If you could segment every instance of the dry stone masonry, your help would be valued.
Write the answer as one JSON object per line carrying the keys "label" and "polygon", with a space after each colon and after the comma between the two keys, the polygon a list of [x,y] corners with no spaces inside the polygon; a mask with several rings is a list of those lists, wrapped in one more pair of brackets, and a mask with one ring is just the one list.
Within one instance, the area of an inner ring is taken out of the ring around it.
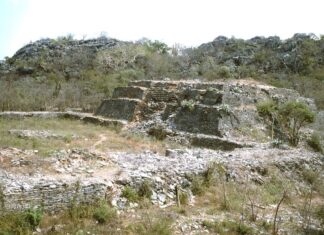
{"label": "dry stone masonry", "polygon": [[158,81],[144,80],[130,82],[128,86],[116,88],[111,99],[104,100],[95,114],[109,118],[127,121],[135,126],[134,130],[141,130],[146,131],[158,138],[169,138],[188,143],[192,145],[216,149],[230,150],[252,144],[245,141],[245,142],[233,134],[233,130],[243,127],[253,127],[258,126],[262,129],[264,127],[256,111],[256,104],[261,101],[268,99],[274,99],[283,102],[287,100],[301,100],[314,108],[312,100],[301,98],[297,92],[293,90],[272,87],[264,85],[251,81],[219,82],[207,83],[195,81]]}
{"label": "dry stone masonry", "polygon": [[[270,166],[277,168],[288,176],[301,174],[300,165],[312,169],[323,167],[323,157],[306,149],[273,149],[268,140],[261,144],[260,138],[250,138],[246,130],[266,130],[256,111],[256,104],[262,100],[273,99],[282,102],[289,100],[299,100],[308,104],[311,108],[316,109],[311,99],[301,98],[296,91],[267,86],[251,81],[235,81],[208,83],[194,81],[131,81],[128,86],[116,88],[111,99],[104,100],[98,108],[95,114],[87,114],[67,112],[33,112],[29,113],[11,112],[0,113],[0,117],[13,118],[33,117],[44,118],[73,118],[102,125],[113,125],[122,126],[130,132],[143,132],[162,140],[166,138],[181,144],[198,146],[203,148],[168,149],[164,155],[146,150],[140,153],[112,152],[101,152],[95,149],[80,149],[58,150],[46,158],[40,158],[34,150],[24,150],[13,148],[0,148],[0,207],[7,210],[22,210],[36,206],[41,206],[46,210],[51,212],[65,208],[79,202],[91,202],[97,199],[112,200],[113,205],[123,209],[128,202],[120,196],[122,188],[126,185],[135,186],[146,180],[152,181],[153,191],[151,201],[164,206],[175,202],[175,186],[187,187],[190,183],[186,177],[189,174],[200,174],[212,161],[226,165],[228,177],[234,180],[251,180],[262,183],[262,170]],[[24,130],[11,130],[11,134],[17,134],[25,136],[37,136],[41,138],[53,138],[53,133]]]}

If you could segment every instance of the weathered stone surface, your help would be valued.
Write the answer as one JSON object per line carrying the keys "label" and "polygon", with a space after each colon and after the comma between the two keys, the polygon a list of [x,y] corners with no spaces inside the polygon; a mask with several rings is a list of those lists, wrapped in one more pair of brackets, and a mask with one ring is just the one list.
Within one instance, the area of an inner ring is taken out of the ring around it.
{"label": "weathered stone surface", "polygon": [[113,96],[111,97],[116,98],[122,98],[139,99],[143,99],[144,95],[146,89],[143,87],[118,87],[114,89]]}
{"label": "weathered stone surface", "polygon": [[97,110],[95,114],[98,115],[110,118],[126,120],[130,121],[134,119],[136,109],[140,102],[139,100],[131,99],[112,99],[108,100],[104,100],[100,106]]}
{"label": "weathered stone surface", "polygon": [[161,88],[153,88],[149,90],[146,97],[146,100],[156,102],[176,102],[178,99],[176,95],[173,91],[169,91],[165,89]]}
{"label": "weathered stone surface", "polygon": [[[96,113],[110,118],[121,119],[137,122],[132,127],[134,131],[142,131],[147,133],[151,133],[155,126],[162,126],[166,129],[173,131],[173,135],[166,135],[172,137],[179,135],[182,143],[187,142],[184,138],[190,139],[190,133],[202,134],[206,134],[220,137],[225,136],[230,140],[241,142],[236,133],[239,129],[253,128],[261,130],[265,130],[264,123],[257,113],[256,106],[259,102],[269,99],[275,100],[279,102],[285,102],[288,100],[298,100],[305,103],[313,109],[316,109],[312,100],[300,97],[296,91],[268,86],[252,80],[236,80],[222,81],[210,83],[196,80],[190,81],[169,81],[146,80],[142,81],[133,81],[129,83],[129,87],[115,88],[113,99],[104,101]],[[207,140],[199,146],[215,148],[220,144],[215,138],[215,143],[206,144]],[[122,97],[135,98],[140,98],[137,100],[127,99]]]}
{"label": "weathered stone surface", "polygon": [[215,135],[220,136],[221,134],[218,128],[219,123],[219,119],[221,119],[221,114],[219,110],[215,108],[202,105],[194,105],[194,107],[181,107],[179,111],[176,114],[174,121],[175,126],[178,130],[190,132],[195,133],[199,133]]}
{"label": "weathered stone surface", "polygon": [[11,184],[6,187],[3,192],[5,196],[4,199],[5,203],[4,205],[6,210],[23,210],[31,208],[34,206],[40,207],[41,205],[47,212],[53,212],[70,207],[73,203],[88,202],[86,203],[94,202],[99,199],[104,199],[108,184],[106,183],[101,183],[97,180],[94,182],[84,181],[80,182],[76,181],[74,183],[62,182],[52,179],[44,178],[34,182],[29,182],[25,179],[20,181],[11,182]]}
{"label": "weathered stone surface", "polygon": [[66,136],[59,134],[52,132],[54,131],[42,130],[24,130],[16,129],[12,129],[8,131],[10,134],[15,135],[22,138],[31,138],[35,137],[40,138],[51,138],[58,139],[62,139]]}
{"label": "weathered stone surface", "polygon": [[218,149],[226,151],[230,151],[235,149],[236,148],[242,148],[243,146],[242,144],[238,143],[225,139],[214,137],[200,136],[196,136],[191,138],[191,143],[193,146],[200,147],[208,148],[213,149]]}

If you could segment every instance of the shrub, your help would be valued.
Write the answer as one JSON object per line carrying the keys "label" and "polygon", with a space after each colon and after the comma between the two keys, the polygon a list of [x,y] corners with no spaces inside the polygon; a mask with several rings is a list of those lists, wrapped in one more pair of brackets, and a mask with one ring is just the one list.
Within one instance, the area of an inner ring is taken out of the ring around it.
{"label": "shrub", "polygon": [[293,101],[292,101],[284,103],[280,108],[279,106],[279,115],[280,119],[279,121],[281,125],[281,126],[288,137],[289,141],[293,146],[297,146],[299,142],[300,136],[300,129],[308,123],[310,123],[314,122],[315,116],[315,114],[304,104],[299,102]]}
{"label": "shrub", "polygon": [[171,219],[164,216],[160,216],[156,218],[152,218],[148,216],[146,216],[143,220],[138,223],[131,225],[130,228],[134,233],[134,234],[143,235],[169,235],[173,234],[172,227],[171,228],[172,223]]}
{"label": "shrub", "polygon": [[296,146],[298,145],[300,138],[300,129],[306,125],[306,124],[314,122],[315,114],[304,104],[299,102],[293,101],[289,101],[281,105],[276,104],[274,101],[270,100],[270,101],[263,102],[257,105],[257,109],[260,116],[264,117],[267,123],[271,125],[272,133],[272,139],[274,132],[274,126],[277,126],[281,131],[288,139],[291,145]]}
{"label": "shrub", "polygon": [[161,126],[155,126],[157,127],[153,127],[149,129],[147,133],[151,136],[153,136],[158,140],[164,140],[167,136],[168,132]]}
{"label": "shrub", "polygon": [[317,207],[319,208],[316,208],[316,210],[315,214],[318,219],[319,219],[323,227],[324,223],[324,204],[321,205]]}
{"label": "shrub", "polygon": [[202,224],[205,227],[209,230],[218,234],[223,235],[228,234],[247,235],[253,234],[253,228],[241,223],[236,222],[232,221],[224,221],[220,222],[212,221],[203,221]]}
{"label": "shrub", "polygon": [[220,68],[219,66],[218,72],[218,76],[221,78],[230,78],[231,76],[231,72],[229,67],[227,66],[221,66]]}
{"label": "shrub", "polygon": [[43,215],[43,211],[40,209],[30,209],[25,212],[25,219],[31,227],[33,229],[35,229],[40,223],[42,219]]}
{"label": "shrub", "polygon": [[194,176],[191,181],[191,190],[194,195],[201,195],[205,192],[205,188],[203,179],[199,176]]}
{"label": "shrub", "polygon": [[320,136],[316,134],[312,134],[312,136],[307,140],[307,144],[316,152],[321,152],[322,154],[323,150],[323,149],[320,142]]}
{"label": "shrub", "polygon": [[275,122],[277,118],[278,108],[277,104],[272,100],[268,100],[257,104],[257,110],[260,116],[263,117],[267,124],[268,125],[271,127],[271,139],[275,138],[274,137],[274,128]]}
{"label": "shrub", "polygon": [[0,215],[0,234],[32,234],[32,231],[36,229],[39,225],[40,224],[43,217],[43,211],[40,209],[29,209],[23,212],[7,212]]}
{"label": "shrub", "polygon": [[187,192],[183,191],[179,191],[179,200],[181,205],[187,205],[189,202],[189,196]]}
{"label": "shrub", "polygon": [[135,202],[139,200],[139,196],[136,191],[137,190],[135,190],[131,187],[130,186],[126,186],[123,190],[121,196],[125,198],[129,201],[131,202]]}
{"label": "shrub", "polygon": [[195,101],[191,99],[189,100],[183,100],[181,103],[181,107],[189,109],[191,111],[193,111],[195,106]]}
{"label": "shrub", "polygon": [[138,191],[138,195],[141,197],[146,198],[150,198],[152,195],[153,194],[152,187],[151,183],[147,180],[146,180],[144,181],[143,181],[139,187]]}
{"label": "shrub", "polygon": [[108,205],[106,202],[101,202],[98,207],[94,210],[93,217],[98,223],[102,224],[110,222],[114,222],[116,220],[117,216],[116,210]]}

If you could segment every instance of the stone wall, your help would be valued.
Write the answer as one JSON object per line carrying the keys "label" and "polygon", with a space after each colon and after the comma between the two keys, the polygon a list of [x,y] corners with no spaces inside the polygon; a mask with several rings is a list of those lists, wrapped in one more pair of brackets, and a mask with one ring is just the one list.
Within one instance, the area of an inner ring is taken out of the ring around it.
{"label": "stone wall", "polygon": [[[269,99],[275,100],[279,102],[285,102],[288,100],[297,100],[305,103],[315,110],[314,101],[299,96],[297,92],[293,90],[278,88],[262,84],[252,80],[232,80],[215,82],[211,83],[195,81],[166,81],[144,80],[130,82],[128,87],[116,88],[114,92],[113,99],[103,101],[96,114],[105,116],[111,118],[122,119],[130,121],[136,121],[135,129],[145,130],[152,134],[156,132],[148,131],[156,126],[167,129],[166,133],[172,133],[172,137],[179,135],[184,136],[193,134],[205,134],[219,137],[226,136],[235,141],[237,137],[234,132],[241,128],[265,130],[264,123],[257,113],[256,105],[260,102]],[[216,148],[217,144],[203,144],[202,147],[207,147],[212,146]],[[216,141],[221,149],[222,142]],[[201,141],[195,141],[197,144]]]}
{"label": "stone wall", "polygon": [[109,190],[109,184],[98,180],[92,182],[83,180],[68,181],[64,180],[57,180],[53,179],[46,181],[43,179],[34,178],[32,183],[27,179],[16,179],[15,181],[9,182],[5,181],[6,185],[3,189],[3,198],[1,198],[3,207],[2,210],[18,210],[20,211],[35,207],[41,207],[48,212],[53,212],[68,208],[75,204],[83,202],[83,204],[105,199],[106,194]]}

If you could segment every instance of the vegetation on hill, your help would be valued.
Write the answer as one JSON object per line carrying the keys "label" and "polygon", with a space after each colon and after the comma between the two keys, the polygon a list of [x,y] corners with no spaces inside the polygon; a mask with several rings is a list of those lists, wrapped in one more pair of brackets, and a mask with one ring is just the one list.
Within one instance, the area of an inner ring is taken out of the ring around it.
{"label": "vegetation on hill", "polygon": [[218,36],[214,41],[203,44],[196,48],[182,48],[177,45],[170,48],[162,42],[145,39],[135,42],[124,42],[104,37],[86,40],[74,40],[72,36],[61,37],[56,39],[43,39],[29,44],[18,50],[14,56],[0,63],[0,86],[2,90],[0,97],[0,110],[47,110],[72,108],[79,108],[85,111],[93,111],[102,98],[110,96],[113,89],[117,86],[124,86],[128,81],[140,79],[159,79],[167,77],[174,79],[194,79],[199,78],[205,80],[251,78],[263,81],[275,86],[295,89],[304,96],[314,98],[319,109],[324,109],[324,36],[319,38],[312,34],[295,34],[291,39],[282,40],[278,37],[257,37],[247,40]]}

